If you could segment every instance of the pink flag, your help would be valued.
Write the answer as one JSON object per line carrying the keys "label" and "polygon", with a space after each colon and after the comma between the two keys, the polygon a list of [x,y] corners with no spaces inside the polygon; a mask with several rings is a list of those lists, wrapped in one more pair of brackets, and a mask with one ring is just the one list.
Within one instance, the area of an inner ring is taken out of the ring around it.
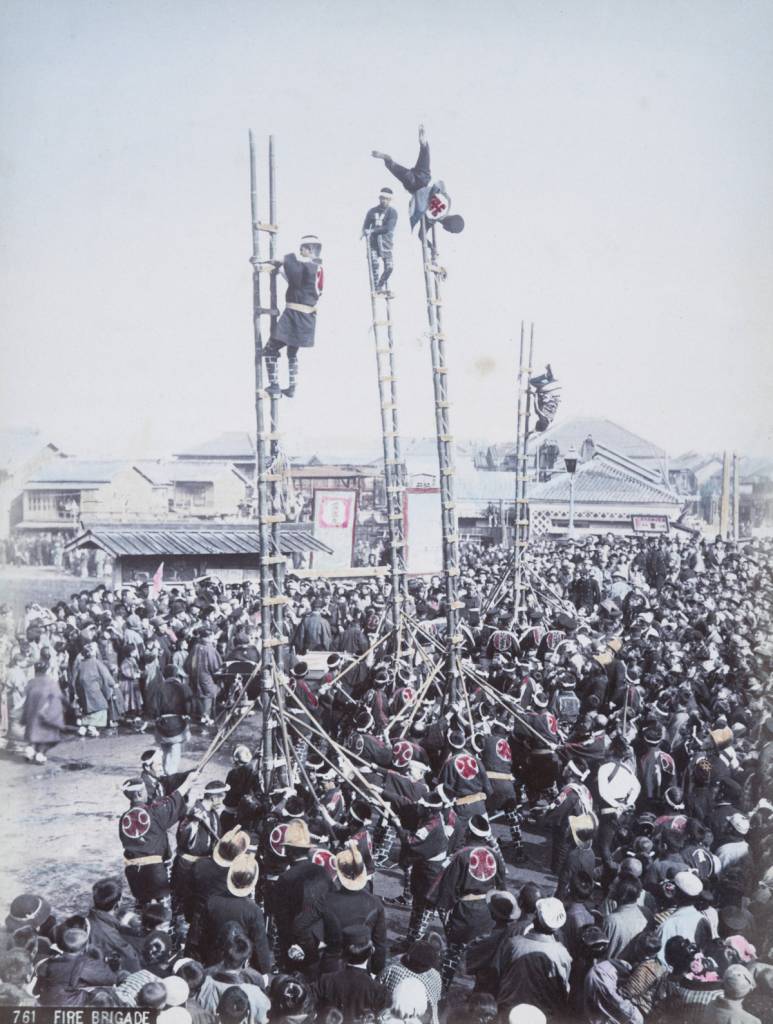
{"label": "pink flag", "polygon": [[162,585],[164,562],[162,561],[152,578],[151,589],[151,593],[153,597],[158,596]]}

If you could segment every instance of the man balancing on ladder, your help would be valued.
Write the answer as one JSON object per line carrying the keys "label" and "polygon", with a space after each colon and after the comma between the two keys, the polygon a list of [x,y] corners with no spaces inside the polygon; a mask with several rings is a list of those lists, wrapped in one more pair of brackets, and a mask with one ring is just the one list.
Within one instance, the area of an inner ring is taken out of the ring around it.
{"label": "man balancing on ladder", "polygon": [[[317,303],[323,289],[323,273],[321,255],[321,244],[316,235],[306,235],[301,239],[299,254],[289,253],[280,261],[273,261],[273,267],[286,278],[288,285],[285,298],[285,309],[276,322],[269,341],[264,350],[270,392],[276,395],[280,392],[290,399],[294,396],[298,378],[298,348],[303,347],[312,347],[314,343]],[[280,389],[278,371],[279,358],[283,347],[287,348],[289,379],[287,388]]]}
{"label": "man balancing on ladder", "polygon": [[377,150],[372,150],[372,157],[383,160],[386,167],[400,182],[411,195],[410,208],[410,224],[413,229],[425,215],[432,221],[438,221],[444,229],[452,233],[460,233],[464,227],[464,220],[460,215],[450,214],[451,201],[442,181],[433,182],[430,167],[430,153],[424,126],[420,125],[418,130],[419,152],[415,165],[411,168],[407,168],[397,163],[387,154]]}

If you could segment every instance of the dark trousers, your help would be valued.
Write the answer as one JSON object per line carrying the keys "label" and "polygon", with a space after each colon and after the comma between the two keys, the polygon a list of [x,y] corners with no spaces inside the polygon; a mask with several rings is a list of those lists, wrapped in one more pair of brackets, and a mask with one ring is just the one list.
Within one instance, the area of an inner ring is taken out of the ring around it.
{"label": "dark trousers", "polygon": [[429,146],[425,143],[420,145],[417,161],[411,170],[389,159],[385,161],[385,166],[400,182],[408,192],[412,194],[429,185],[431,180]]}

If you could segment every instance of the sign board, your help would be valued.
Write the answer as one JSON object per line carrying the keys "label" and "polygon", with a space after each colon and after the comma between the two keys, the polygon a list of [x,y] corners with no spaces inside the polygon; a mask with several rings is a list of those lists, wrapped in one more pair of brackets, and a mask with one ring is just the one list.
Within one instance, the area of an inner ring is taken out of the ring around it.
{"label": "sign board", "polygon": [[662,534],[669,534],[669,521],[667,516],[654,515],[652,516],[632,516],[632,528],[637,533]]}
{"label": "sign board", "polygon": [[313,551],[311,564],[314,569],[332,569],[349,568],[352,563],[357,496],[355,490],[327,489],[314,489],[314,536],[333,549],[332,554]]}
{"label": "sign board", "polygon": [[406,543],[406,569],[409,574],[419,575],[441,573],[443,566],[443,559],[440,488],[407,488],[404,498],[404,531]]}

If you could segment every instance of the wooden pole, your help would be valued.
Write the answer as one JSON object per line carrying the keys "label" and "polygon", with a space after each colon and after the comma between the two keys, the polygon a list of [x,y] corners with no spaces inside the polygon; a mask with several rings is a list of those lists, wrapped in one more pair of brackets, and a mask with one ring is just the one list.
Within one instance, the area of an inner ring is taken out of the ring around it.
{"label": "wooden pole", "polygon": [[261,606],[261,637],[262,641],[260,699],[262,730],[261,766],[265,793],[271,789],[271,766],[273,743],[270,711],[273,688],[272,676],[274,664],[270,604],[271,593],[269,499],[266,477],[266,438],[264,404],[267,394],[264,387],[263,368],[263,344],[261,322],[263,309],[261,301],[261,263],[260,228],[258,208],[256,155],[253,133],[249,133],[251,217],[252,229],[253,307],[255,397],[256,453],[255,487],[259,537],[259,582]]}
{"label": "wooden pole", "polygon": [[721,537],[726,540],[729,538],[729,527],[730,505],[729,501],[730,479],[730,456],[727,450],[723,454],[722,483],[720,506],[720,515],[719,532]]}
{"label": "wooden pole", "polygon": [[459,569],[457,520],[454,493],[454,453],[450,422],[450,404],[448,396],[448,372],[443,327],[440,282],[443,272],[438,262],[436,225],[429,226],[425,216],[419,224],[423,259],[427,314],[430,332],[437,447],[438,454],[443,550],[443,563],[446,603],[446,624],[448,697],[453,704],[457,699],[459,686],[459,651],[462,641],[458,628],[460,603],[457,598]]}

